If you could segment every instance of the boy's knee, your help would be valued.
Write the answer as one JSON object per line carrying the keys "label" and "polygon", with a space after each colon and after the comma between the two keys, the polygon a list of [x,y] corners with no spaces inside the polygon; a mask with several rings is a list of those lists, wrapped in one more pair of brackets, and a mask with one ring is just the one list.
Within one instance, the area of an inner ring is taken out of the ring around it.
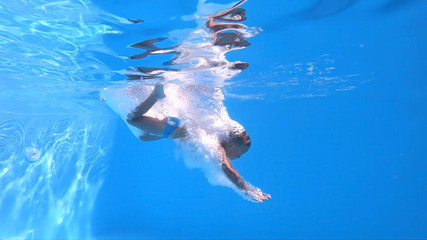
{"label": "boy's knee", "polygon": [[126,120],[127,123],[131,125],[134,125],[137,119],[138,118],[133,117],[135,116],[129,116],[129,114]]}
{"label": "boy's knee", "polygon": [[137,117],[136,117],[134,112],[132,112],[128,114],[126,120],[129,124],[130,124],[135,121]]}

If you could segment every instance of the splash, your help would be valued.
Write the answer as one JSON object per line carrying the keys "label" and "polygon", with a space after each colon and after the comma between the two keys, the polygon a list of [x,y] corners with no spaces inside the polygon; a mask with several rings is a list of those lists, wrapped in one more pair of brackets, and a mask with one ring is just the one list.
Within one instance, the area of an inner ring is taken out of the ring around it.
{"label": "splash", "polygon": [[[244,9],[239,7],[246,1],[241,1],[224,5],[208,3],[203,0],[199,0],[196,13],[183,19],[190,21],[195,21],[198,27],[194,29],[176,30],[169,33],[167,37],[163,37],[141,41],[129,46],[143,52],[128,57],[133,60],[139,60],[161,55],[166,56],[173,55],[171,59],[163,63],[166,67],[157,66],[153,67],[144,66],[132,67],[121,72],[128,77],[128,81],[105,88],[101,93],[104,100],[125,122],[128,115],[136,106],[146,99],[153,89],[152,85],[161,80],[167,97],[156,103],[144,116],[162,119],[169,116],[178,117],[187,132],[187,137],[177,141],[176,157],[184,159],[186,167],[202,169],[210,184],[230,187],[246,198],[248,197],[229,180],[222,169],[220,160],[222,154],[219,148],[219,143],[228,138],[231,132],[244,131],[243,126],[230,118],[223,103],[224,99],[222,88],[227,85],[229,80],[247,67],[249,63],[241,62],[229,62],[224,55],[228,52],[245,48],[250,45],[247,39],[259,33],[255,27],[248,27],[242,23],[246,18]],[[170,47],[159,47],[158,44],[168,39],[180,39],[180,43]],[[128,125],[137,138],[146,134],[139,129]],[[261,194],[260,190],[248,184],[252,189],[254,193]]]}
{"label": "splash", "polygon": [[[231,119],[223,102],[224,96],[220,88],[214,88],[210,86],[200,85],[186,85],[170,83],[164,86],[166,97],[157,103],[144,115],[150,117],[159,119],[163,119],[168,116],[178,117],[187,131],[188,135],[186,138],[176,142],[177,146],[175,153],[177,158],[183,159],[187,167],[191,169],[197,168],[203,170],[208,181],[213,185],[219,185],[232,188],[241,195],[243,193],[235,187],[225,175],[221,168],[220,160],[220,152],[218,149],[218,143],[229,136],[230,132],[239,129],[243,129],[243,126]],[[127,115],[141,102],[144,101],[153,90],[153,86],[147,85],[137,84],[125,87],[120,86],[105,88],[101,93],[107,104],[126,122]],[[128,126],[134,135],[138,138],[145,133],[141,130],[128,124]]]}

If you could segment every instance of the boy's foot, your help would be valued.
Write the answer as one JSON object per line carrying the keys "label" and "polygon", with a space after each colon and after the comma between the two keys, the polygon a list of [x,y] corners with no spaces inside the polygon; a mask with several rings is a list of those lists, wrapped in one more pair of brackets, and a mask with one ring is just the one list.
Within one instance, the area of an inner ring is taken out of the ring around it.
{"label": "boy's foot", "polygon": [[245,70],[249,65],[249,63],[243,62],[236,62],[232,63],[232,64],[230,68],[236,70]]}
{"label": "boy's foot", "polygon": [[155,86],[154,90],[153,91],[154,95],[157,99],[161,99],[166,97],[165,93],[164,92],[164,88],[162,83],[157,83]]}

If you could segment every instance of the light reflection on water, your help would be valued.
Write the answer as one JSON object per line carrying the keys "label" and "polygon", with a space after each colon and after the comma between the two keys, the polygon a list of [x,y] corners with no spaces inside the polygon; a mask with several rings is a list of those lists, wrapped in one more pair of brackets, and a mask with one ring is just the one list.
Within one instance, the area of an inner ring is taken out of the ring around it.
{"label": "light reflection on water", "polygon": [[[302,98],[328,96],[336,92],[352,90],[373,79],[372,74],[368,75],[355,72],[346,72],[342,69],[336,67],[334,56],[327,53],[308,59],[304,62],[290,63],[267,61],[263,70],[252,69],[246,70],[250,64],[246,60],[231,62],[227,60],[226,54],[231,51],[244,49],[250,46],[249,39],[263,32],[262,28],[254,26],[245,26],[246,12],[244,8],[245,1],[237,1],[233,3],[221,5],[199,0],[196,11],[191,15],[182,17],[183,21],[195,21],[198,27],[191,29],[178,29],[129,45],[129,48],[133,49],[133,55],[124,58],[129,67],[119,72],[128,77],[129,82],[134,81],[144,85],[150,85],[159,80],[181,84],[205,85],[223,88],[227,97],[241,99],[256,99],[261,100],[266,98],[278,100],[293,98]],[[313,8],[320,8],[325,16],[338,13],[353,5],[355,1],[338,4],[333,1],[318,1]],[[280,43],[268,43],[263,44],[278,45]],[[334,11],[330,13],[324,12],[329,9]],[[140,25],[141,30],[145,27]],[[236,77],[241,72],[240,76]]]}
{"label": "light reflection on water", "polygon": [[[0,3],[0,43],[0,71],[2,75],[0,82],[0,99],[9,103],[11,98],[19,102],[18,107],[28,106],[32,108],[37,107],[37,103],[42,103],[44,112],[49,107],[58,111],[59,105],[65,109],[73,109],[75,102],[67,100],[86,97],[96,90],[98,86],[109,80],[112,73],[107,66],[94,57],[96,53],[114,54],[102,42],[103,35],[109,33],[117,33],[109,26],[101,22],[120,22],[125,20],[100,11],[89,1],[46,1],[42,0],[28,1],[19,1],[5,0]],[[2,105],[3,109],[17,111],[16,107],[8,109],[12,104]],[[38,100],[29,103],[26,99],[33,98]],[[91,105],[90,101],[86,101],[86,105]]]}
{"label": "light reflection on water", "polygon": [[[240,1],[233,4],[221,5],[216,5],[200,0],[197,6],[197,11],[193,13],[192,17],[187,16],[188,21],[195,21],[197,24],[197,28],[176,30],[167,33],[167,37],[159,36],[159,38],[149,39],[138,42],[128,46],[137,49],[136,52],[140,52],[129,57],[131,66],[136,64],[132,60],[155,60],[154,57],[161,55],[168,55],[168,60],[158,64],[158,66],[152,66],[152,61],[150,61],[150,67],[146,65],[131,67],[122,72],[132,81],[137,81],[142,84],[151,82],[143,80],[154,79],[182,84],[208,85],[215,87],[223,87],[228,80],[248,67],[249,63],[238,61],[234,62],[230,62],[226,59],[225,54],[231,51],[246,48],[251,44],[246,40],[256,35],[260,32],[256,27],[249,27],[243,24],[246,19],[245,10],[240,6],[247,1]],[[173,46],[165,47],[158,47],[157,45],[168,39],[180,39],[179,43]]]}
{"label": "light reflection on water", "polygon": [[106,159],[114,127],[112,116],[100,102],[97,90],[101,83],[109,80],[111,73],[108,67],[94,57],[95,52],[112,53],[102,42],[103,34],[115,32],[101,21],[126,21],[98,10],[90,1],[46,1],[42,0],[14,1],[5,0],[0,2],[0,103],[0,238],[27,239],[90,238],[90,215],[96,195],[102,183],[102,174],[105,168]]}
{"label": "light reflection on water", "polygon": [[74,114],[67,115],[51,114],[28,114],[0,113],[0,146],[2,147],[0,157],[0,190],[0,237],[5,238],[15,237],[24,238],[71,238],[75,237],[84,238],[90,237],[89,224],[91,209],[97,193],[102,183],[101,176],[105,168],[106,157],[109,147],[113,123],[100,116],[89,116]]}

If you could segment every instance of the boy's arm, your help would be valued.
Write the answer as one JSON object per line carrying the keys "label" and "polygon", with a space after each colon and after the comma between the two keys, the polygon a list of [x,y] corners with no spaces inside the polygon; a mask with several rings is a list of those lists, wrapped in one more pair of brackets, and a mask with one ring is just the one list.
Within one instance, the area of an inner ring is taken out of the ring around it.
{"label": "boy's arm", "polygon": [[230,160],[227,157],[225,151],[222,147],[220,147],[221,155],[221,163],[222,169],[226,175],[234,185],[236,185],[240,190],[244,190],[245,188],[246,183],[245,182],[238,172],[233,167],[231,164]]}
{"label": "boy's arm", "polygon": [[226,153],[223,147],[219,144],[219,149],[221,153],[221,157],[220,158],[222,169],[227,177],[228,178],[229,178],[232,183],[246,195],[253,200],[258,202],[262,202],[266,200],[271,199],[271,196],[262,192],[258,189],[254,188],[251,184],[247,183],[233,167],[230,161],[226,155]]}

